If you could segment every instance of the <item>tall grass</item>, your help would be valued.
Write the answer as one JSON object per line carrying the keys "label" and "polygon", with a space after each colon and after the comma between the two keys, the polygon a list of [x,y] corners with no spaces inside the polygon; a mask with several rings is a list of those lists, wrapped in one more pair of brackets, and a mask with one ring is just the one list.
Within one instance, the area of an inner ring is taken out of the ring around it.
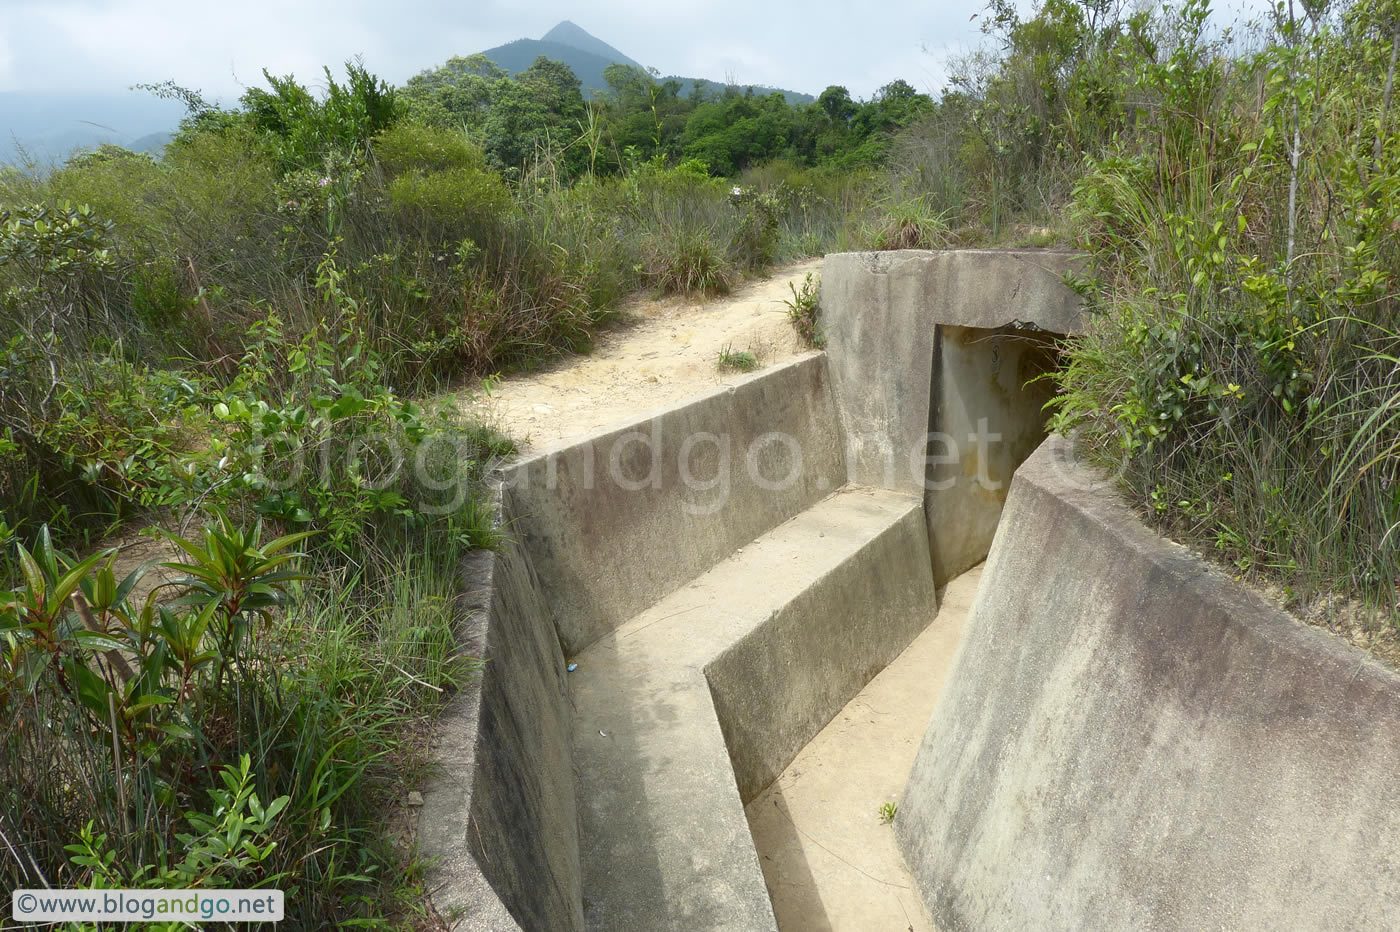
{"label": "tall grass", "polygon": [[1172,55],[1148,70],[1157,99],[1152,115],[1089,166],[1076,191],[1076,211],[1095,259],[1096,279],[1085,283],[1092,312],[1090,331],[1070,346],[1058,425],[1079,428],[1098,457],[1117,466],[1133,499],[1167,529],[1217,553],[1241,574],[1278,583],[1300,607],[1318,598],[1360,598],[1380,617],[1400,623],[1400,333],[1396,327],[1400,274],[1397,132],[1383,90],[1392,74],[1392,34],[1373,6],[1362,2],[1326,18],[1282,24],[1252,56],[1224,57],[1203,37],[1201,6],[1190,7]]}

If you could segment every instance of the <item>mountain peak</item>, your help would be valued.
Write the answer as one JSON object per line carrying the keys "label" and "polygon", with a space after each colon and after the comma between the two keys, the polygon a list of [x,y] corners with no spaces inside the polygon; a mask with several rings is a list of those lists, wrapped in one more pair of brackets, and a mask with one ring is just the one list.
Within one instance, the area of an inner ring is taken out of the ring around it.
{"label": "mountain peak", "polygon": [[541,41],[562,44],[603,58],[611,62],[617,62],[635,67],[642,68],[640,64],[613,47],[604,42],[569,20],[564,20],[543,35]]}
{"label": "mountain peak", "polygon": [[571,21],[566,19],[561,21],[554,27],[540,38],[545,41],[561,41],[561,37],[566,37],[572,34],[581,33],[589,38],[594,38],[579,26]]}

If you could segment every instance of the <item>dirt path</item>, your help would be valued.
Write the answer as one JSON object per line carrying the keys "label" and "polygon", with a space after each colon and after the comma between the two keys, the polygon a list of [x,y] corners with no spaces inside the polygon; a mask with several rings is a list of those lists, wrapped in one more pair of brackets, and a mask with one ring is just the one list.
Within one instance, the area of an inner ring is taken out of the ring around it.
{"label": "dirt path", "polygon": [[744,286],[731,295],[701,300],[682,298],[637,300],[623,309],[621,322],[600,334],[590,355],[567,357],[542,370],[508,376],[487,393],[477,392],[458,398],[463,411],[487,419],[517,442],[522,451],[538,451],[627,421],[642,413],[742,377],[742,373],[717,371],[717,361],[723,348],[754,353],[763,368],[804,352],[788,320],[785,299],[790,299],[789,281],[799,286],[808,272],[818,273],[821,259],[775,270],[770,278]]}

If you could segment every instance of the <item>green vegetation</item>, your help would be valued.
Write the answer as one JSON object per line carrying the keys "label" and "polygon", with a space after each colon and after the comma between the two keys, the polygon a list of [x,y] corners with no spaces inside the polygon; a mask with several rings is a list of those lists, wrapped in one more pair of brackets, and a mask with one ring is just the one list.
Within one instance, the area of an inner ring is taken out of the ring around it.
{"label": "green vegetation", "polygon": [[[316,561],[289,548],[308,541],[302,534],[265,541],[218,513],[199,539],[174,539],[186,558],[176,579],[139,600],[143,567],[119,579],[111,549],[78,562],[58,552],[42,530],[34,553],[17,547],[23,582],[0,598],[0,710],[7,723],[0,755],[0,831],[14,856],[4,867],[9,886],[180,887],[274,886],[286,889],[295,927],[378,920],[404,882],[395,876],[397,860],[381,829],[383,816],[423,771],[415,727],[430,718],[435,697],[470,671],[452,652],[453,549],[443,535],[407,559],[379,556],[372,566],[310,572]],[[386,549],[412,540],[379,541]],[[408,917],[416,905],[394,909]]]}
{"label": "green vegetation", "polygon": [[[539,39],[519,39],[479,53],[506,73],[522,72],[541,56],[565,64],[580,80],[586,100],[607,87],[605,72],[610,65],[618,64],[646,71],[660,83],[677,82],[684,92],[713,97],[726,92],[726,85],[704,79],[673,76],[663,77],[566,20],[557,25]],[[807,104],[814,99],[810,95],[757,85],[747,86],[731,85],[736,92],[742,94],[751,92],[761,95],[781,93],[793,104]]]}
{"label": "green vegetation", "polygon": [[1171,47],[1137,69],[1135,87],[1154,91],[1150,106],[1094,156],[1074,189],[1075,209],[1098,272],[1086,286],[1096,325],[1072,350],[1057,425],[1078,427],[1095,455],[1118,466],[1131,496],[1170,531],[1220,554],[1241,573],[1278,581],[1302,604],[1315,597],[1359,596],[1393,621],[1400,621],[1400,484],[1400,340],[1395,300],[1400,262],[1393,231],[1400,228],[1400,144],[1389,109],[1400,33],[1395,6],[1363,0],[1347,7],[1281,11],[1260,51],[1232,56],[1207,30],[1205,4],[1190,2],[1172,19]]}
{"label": "green vegetation", "polygon": [[724,371],[750,372],[759,368],[760,364],[756,355],[750,351],[737,351],[727,344],[721,349],[717,363],[717,370]]}
{"label": "green vegetation", "polygon": [[665,161],[698,160],[719,176],[732,176],[747,168],[782,158],[806,167],[866,168],[878,163],[889,150],[893,133],[933,109],[933,100],[899,79],[880,89],[870,101],[856,102],[844,87],[830,86],[814,103],[791,105],[782,93],[760,94],[731,87],[709,92],[674,79],[660,80],[640,68],[614,62],[602,72],[607,87],[586,101],[580,81],[566,65],[544,57],[510,76],[482,55],[454,58],[409,80],[401,95],[412,117],[430,125],[461,130],[480,141],[492,164],[510,177],[547,166],[549,176],[572,180],[583,174],[616,175],[639,163],[663,157]]}
{"label": "green vegetation", "polygon": [[789,287],[793,296],[791,300],[783,300],[788,309],[788,315],[799,337],[805,345],[817,348],[824,346],[825,340],[820,328],[820,281],[808,272],[800,288],[789,282]]}
{"label": "green vegetation", "polygon": [[1214,28],[1206,0],[1128,14],[1115,2],[1046,0],[1028,20],[998,0],[988,10],[997,49],[971,58],[930,115],[896,139],[895,158],[909,194],[925,198],[920,214],[942,218],[957,240],[1045,238],[1043,226],[1070,231],[1093,255],[1092,273],[1078,284],[1089,301],[1091,331],[1066,345],[1055,427],[1077,430],[1091,456],[1115,469],[1133,501],[1169,532],[1218,554],[1241,574],[1279,583],[1301,606],[1316,598],[1357,597],[1394,622],[1400,617],[1400,334],[1396,305],[1400,219],[1400,146],[1392,98],[1400,33],[1400,11],[1391,0],[1277,6],[1267,22],[1239,34]]}
{"label": "green vegetation", "polygon": [[881,823],[887,825],[891,825],[894,821],[897,814],[898,804],[894,802],[886,802],[879,807],[879,815]]}

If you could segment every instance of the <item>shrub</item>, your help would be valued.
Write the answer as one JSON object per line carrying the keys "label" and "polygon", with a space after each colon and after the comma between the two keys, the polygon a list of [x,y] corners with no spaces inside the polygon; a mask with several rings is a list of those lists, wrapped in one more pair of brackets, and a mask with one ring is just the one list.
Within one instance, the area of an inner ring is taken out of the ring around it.
{"label": "shrub", "polygon": [[[427,172],[411,169],[393,179],[388,188],[388,196],[397,221],[424,231],[476,232],[480,236],[483,229],[500,222],[510,206],[509,194],[498,175],[480,168],[458,167],[437,171]],[[450,232],[443,238],[452,238]]]}
{"label": "shrub", "polygon": [[118,356],[62,361],[60,384],[48,384],[49,364],[27,341],[15,340],[0,355],[0,371],[9,377],[0,392],[0,413],[13,446],[8,456],[0,456],[0,502],[12,520],[47,520],[46,515],[67,514],[81,526],[98,529],[149,508],[186,501],[187,480],[175,461],[189,446],[191,434],[206,421],[197,404],[204,394],[199,382],[181,374],[126,361]]}
{"label": "shrub", "polygon": [[1133,500],[1166,530],[1214,551],[1243,575],[1275,579],[1298,601],[1336,592],[1363,597],[1383,614],[1399,619],[1400,498],[1395,495],[1400,343],[1394,322],[1400,285],[1400,255],[1390,231],[1400,226],[1395,163],[1376,157],[1395,148],[1394,132],[1373,121],[1388,105],[1375,90],[1387,82],[1393,33],[1360,26],[1374,11],[1358,5],[1342,18],[1351,36],[1318,28],[1309,35],[1287,31],[1249,60],[1230,61],[1203,39],[1205,6],[1191,3],[1182,13],[1178,42],[1165,64],[1150,63],[1143,86],[1162,102],[1133,137],[1091,164],[1076,191],[1078,221],[1094,254],[1095,277],[1079,284],[1090,300],[1092,328],[1070,347],[1056,427],[1079,428],[1091,455],[1116,467]]}
{"label": "shrub", "polygon": [[644,272],[648,281],[663,293],[727,293],[738,277],[723,250],[717,246],[714,229],[691,229],[667,227],[656,232],[643,243]]}
{"label": "shrub", "polygon": [[10,322],[28,330],[32,339],[41,339],[46,332],[67,333],[105,311],[106,287],[116,266],[112,239],[114,227],[111,221],[101,217],[88,205],[63,202],[55,208],[40,204],[0,209],[0,266],[8,272],[2,307]]}
{"label": "shrub", "polygon": [[785,213],[790,194],[786,186],[780,184],[772,190],[762,193],[736,186],[731,195],[731,202],[740,212],[740,221],[731,241],[730,247],[737,266],[746,271],[764,270],[774,261],[778,245],[781,217]]}
{"label": "shrub", "polygon": [[175,539],[187,562],[169,566],[184,576],[169,584],[177,597],[134,599],[143,569],[118,580],[112,551],[77,561],[62,555],[43,532],[34,551],[18,548],[23,582],[0,595],[0,711],[9,725],[0,735],[0,815],[7,840],[23,840],[24,857],[0,856],[0,875],[14,886],[137,887],[282,887],[289,890],[287,923],[292,929],[384,921],[383,887],[401,881],[381,830],[384,807],[422,774],[422,757],[405,735],[453,682],[471,671],[456,657],[452,627],[453,565],[460,546],[447,525],[433,535],[426,561],[400,538],[354,573],[340,572],[298,590],[297,536],[271,540],[218,514],[197,539]]}
{"label": "shrub", "polygon": [[435,172],[453,169],[465,169],[486,170],[485,153],[463,133],[459,131],[430,126],[409,120],[398,123],[374,138],[372,145],[374,156],[386,174],[393,177],[413,169],[425,172]]}
{"label": "shrub", "polygon": [[800,289],[788,282],[793,299],[784,301],[788,309],[788,316],[802,342],[807,346],[819,348],[825,345],[825,339],[820,328],[820,281],[809,272],[805,277]]}
{"label": "shrub", "polygon": [[95,214],[112,222],[114,244],[119,243],[144,251],[151,248],[155,229],[162,219],[154,210],[167,183],[164,167],[148,156],[105,144],[96,151],[75,156],[46,181],[54,201],[90,205]]}
{"label": "shrub", "polygon": [[348,61],[345,66],[347,78],[344,85],[336,81],[329,68],[325,68],[326,94],[319,100],[290,76],[276,78],[264,69],[263,75],[271,90],[251,87],[242,98],[245,120],[259,135],[262,143],[285,171],[318,167],[329,154],[363,152],[372,138],[393,124],[402,114],[395,91],[356,61]]}

